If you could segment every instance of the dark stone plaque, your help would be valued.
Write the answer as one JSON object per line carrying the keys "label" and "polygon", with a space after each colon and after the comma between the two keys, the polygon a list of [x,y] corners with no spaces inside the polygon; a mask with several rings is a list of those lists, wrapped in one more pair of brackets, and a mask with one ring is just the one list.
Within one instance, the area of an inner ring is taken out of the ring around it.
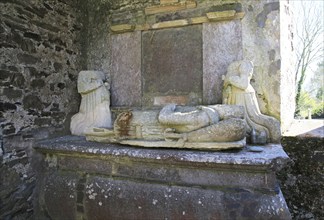
{"label": "dark stone plaque", "polygon": [[112,35],[111,39],[112,43],[112,68],[111,75],[112,79],[111,90],[111,106],[141,106],[141,39],[141,32],[134,32],[132,33],[128,33],[117,35]]}
{"label": "dark stone plaque", "polygon": [[[155,96],[174,95],[188,95],[189,93],[194,94],[199,97],[197,101],[201,100],[202,94],[202,29],[201,25],[187,27],[167,29],[163,30],[142,32],[142,63],[143,85],[144,105],[148,105],[152,104]],[[196,105],[201,103],[192,103]]]}

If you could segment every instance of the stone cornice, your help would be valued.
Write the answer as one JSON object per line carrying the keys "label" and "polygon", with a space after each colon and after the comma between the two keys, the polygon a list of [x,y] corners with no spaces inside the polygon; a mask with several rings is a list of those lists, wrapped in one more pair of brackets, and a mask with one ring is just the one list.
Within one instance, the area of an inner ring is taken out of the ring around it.
{"label": "stone cornice", "polygon": [[133,25],[129,24],[124,24],[112,25],[110,28],[112,32],[116,34],[135,31],[140,31],[153,30],[167,28],[172,28],[185,26],[205,23],[210,22],[216,22],[230,20],[238,19],[242,19],[244,16],[244,12],[237,12],[234,10],[227,10],[225,11],[208,12],[205,16],[195,17],[184,19],[173,20],[169,21],[159,22],[152,24],[147,23],[141,24],[137,24]]}
{"label": "stone cornice", "polygon": [[173,28],[199,24],[211,22],[217,22],[229,20],[240,19],[244,18],[244,12],[242,12],[242,7],[240,3],[234,0],[233,1],[219,2],[200,3],[194,0],[160,0],[159,4],[147,5],[144,8],[140,7],[134,10],[119,10],[111,11],[111,18],[110,29],[113,34],[118,34],[128,32],[139,31],[154,30],[168,28]]}

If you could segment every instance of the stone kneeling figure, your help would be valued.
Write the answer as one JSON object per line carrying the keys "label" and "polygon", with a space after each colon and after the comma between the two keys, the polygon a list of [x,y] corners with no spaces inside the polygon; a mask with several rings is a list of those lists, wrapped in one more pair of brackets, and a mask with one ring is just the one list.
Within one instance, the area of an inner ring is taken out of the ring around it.
{"label": "stone kneeling figure", "polygon": [[245,60],[237,61],[230,64],[228,68],[226,76],[224,80],[223,104],[240,105],[244,107],[245,111],[245,120],[247,124],[247,132],[251,139],[251,143],[257,143],[261,144],[268,143],[279,143],[281,138],[280,124],[278,120],[272,117],[262,114],[260,111],[256,96],[255,91],[250,82],[253,72],[253,65],[251,61]]}
{"label": "stone kneeling figure", "polygon": [[103,72],[97,71],[81,71],[79,74],[77,83],[78,91],[81,95],[81,102],[79,112],[72,117],[71,121],[70,130],[73,135],[85,135],[85,133],[95,127],[99,127],[110,128],[112,127],[110,105],[110,101],[109,84],[104,82],[106,78]]}

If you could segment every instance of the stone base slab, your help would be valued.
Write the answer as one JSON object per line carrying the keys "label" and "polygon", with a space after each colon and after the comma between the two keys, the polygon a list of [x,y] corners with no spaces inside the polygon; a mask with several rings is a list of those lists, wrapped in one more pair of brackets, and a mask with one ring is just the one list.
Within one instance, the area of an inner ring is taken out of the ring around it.
{"label": "stone base slab", "polygon": [[212,219],[290,219],[290,215],[284,199],[276,180],[275,172],[281,169],[289,159],[280,145],[270,145],[264,146],[264,151],[256,153],[251,152],[247,149],[217,152],[171,149],[156,149],[132,147],[123,145],[88,142],[82,137],[69,136],[40,142],[34,149],[42,153],[47,168],[38,184],[39,197],[36,217],[40,218],[46,216],[52,219]]}

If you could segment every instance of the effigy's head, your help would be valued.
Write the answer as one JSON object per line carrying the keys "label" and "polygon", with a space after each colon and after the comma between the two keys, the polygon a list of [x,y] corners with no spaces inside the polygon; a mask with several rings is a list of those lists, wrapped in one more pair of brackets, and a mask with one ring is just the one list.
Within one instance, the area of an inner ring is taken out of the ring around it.
{"label": "effigy's head", "polygon": [[227,73],[234,74],[234,75],[239,74],[239,75],[248,74],[249,77],[252,77],[253,71],[253,65],[252,61],[246,60],[238,60],[240,61],[235,61],[233,62],[228,66]]}
{"label": "effigy's head", "polygon": [[81,71],[79,74],[77,88],[78,86],[78,92],[82,94],[85,94],[91,92],[104,85],[105,85],[106,77],[104,73],[100,71]]}
{"label": "effigy's head", "polygon": [[251,79],[253,72],[253,65],[252,61],[246,60],[241,60],[243,61],[238,61],[239,63],[239,69],[241,74],[248,74],[248,75]]}

